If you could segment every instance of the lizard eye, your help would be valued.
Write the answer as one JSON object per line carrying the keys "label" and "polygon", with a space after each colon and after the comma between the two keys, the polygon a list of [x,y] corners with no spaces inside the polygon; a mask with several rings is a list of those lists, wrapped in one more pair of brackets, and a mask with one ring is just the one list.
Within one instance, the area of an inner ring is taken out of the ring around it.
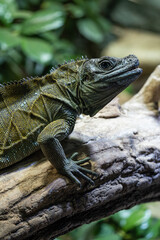
{"label": "lizard eye", "polygon": [[113,68],[113,67],[112,63],[107,60],[103,60],[103,61],[99,63],[100,68],[104,70],[109,70]]}

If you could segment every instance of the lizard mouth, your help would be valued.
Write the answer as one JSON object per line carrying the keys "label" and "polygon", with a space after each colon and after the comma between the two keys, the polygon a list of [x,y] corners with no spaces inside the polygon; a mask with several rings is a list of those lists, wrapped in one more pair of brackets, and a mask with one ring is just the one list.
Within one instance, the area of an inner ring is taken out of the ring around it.
{"label": "lizard mouth", "polygon": [[114,70],[107,74],[107,76],[103,79],[109,82],[111,82],[125,88],[125,87],[134,81],[141,75],[143,69],[139,68],[139,60],[133,55],[129,55],[129,56],[124,58],[121,63],[122,64],[117,65]]}
{"label": "lizard mouth", "polygon": [[133,66],[132,69],[129,70],[124,72],[119,76],[118,75],[116,81],[119,85],[123,85],[127,84],[127,85],[134,81],[135,80],[141,75],[142,71],[142,69],[136,66]]}

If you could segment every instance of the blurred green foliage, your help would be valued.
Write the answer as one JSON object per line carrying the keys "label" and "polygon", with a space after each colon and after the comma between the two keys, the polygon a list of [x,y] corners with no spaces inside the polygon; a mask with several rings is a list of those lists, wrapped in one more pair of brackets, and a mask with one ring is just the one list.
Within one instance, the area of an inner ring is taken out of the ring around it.
{"label": "blurred green foliage", "polygon": [[29,0],[25,1],[17,0],[0,0],[0,69],[0,82],[9,81],[31,75],[40,75],[49,70],[52,66],[65,60],[66,60],[90,53],[91,47],[95,45],[98,49],[99,44],[103,42],[106,34],[110,31],[110,22],[100,14],[103,6],[104,1],[92,0],[88,1],[82,0],[74,0],[70,1],[64,0]]}
{"label": "blurred green foliage", "polygon": [[78,228],[69,233],[58,238],[55,240],[160,240],[160,220],[156,219],[151,216],[151,212],[146,207],[146,205],[140,205],[132,208],[128,210],[123,210],[115,214],[108,218],[100,220]]}

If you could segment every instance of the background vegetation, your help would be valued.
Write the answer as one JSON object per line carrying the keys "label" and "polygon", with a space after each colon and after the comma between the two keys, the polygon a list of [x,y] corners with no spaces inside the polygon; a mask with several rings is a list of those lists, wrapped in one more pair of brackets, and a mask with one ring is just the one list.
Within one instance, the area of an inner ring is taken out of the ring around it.
{"label": "background vegetation", "polygon": [[[0,83],[22,78],[26,76],[32,76],[44,74],[50,70],[52,66],[69,59],[74,59],[83,55],[87,55],[91,57],[99,56],[102,49],[111,41],[116,38],[112,31],[112,26],[116,23],[123,26],[136,27],[155,31],[156,32],[160,31],[158,22],[159,18],[160,3],[156,0],[151,1],[147,0],[132,1],[122,0],[117,1],[107,0],[69,0],[4,0],[0,0]],[[78,240],[88,240],[92,239],[97,240],[144,240],[149,239],[156,240],[160,240],[160,220],[152,217],[150,211],[143,205],[128,210],[122,211],[108,218],[81,227],[57,239]],[[132,7],[132,11],[126,10],[126,6],[128,10]],[[151,23],[156,21],[156,25]]]}
{"label": "background vegetation", "polygon": [[[92,54],[97,55],[100,49],[100,45],[104,40],[106,35],[110,29],[110,22],[100,14],[103,1],[89,0],[91,1],[79,0],[68,1],[62,0],[45,0],[30,0],[26,1],[16,0],[0,0],[0,65],[1,69],[0,74],[0,82],[9,81],[31,75],[40,75],[49,70],[52,66],[65,60],[78,57],[87,54],[91,56]],[[93,54],[91,53],[94,48]]]}
{"label": "background vegetation", "polygon": [[96,222],[90,223],[92,224],[84,225],[63,236],[56,239],[57,240],[160,240],[160,220],[157,219],[151,216],[151,211],[144,205],[136,206],[129,210],[124,210],[117,213],[106,219],[103,219]]}

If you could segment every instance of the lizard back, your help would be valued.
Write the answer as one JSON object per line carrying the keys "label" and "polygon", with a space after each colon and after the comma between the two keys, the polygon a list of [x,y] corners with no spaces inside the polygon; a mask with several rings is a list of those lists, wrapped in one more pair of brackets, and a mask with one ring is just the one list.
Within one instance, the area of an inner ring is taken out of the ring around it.
{"label": "lizard back", "polygon": [[25,80],[11,84],[7,84],[6,86],[0,88],[0,151],[0,169],[4,167],[4,163],[8,164],[10,161],[13,165],[13,161],[18,161],[29,155],[38,149],[39,147],[36,140],[38,135],[45,126],[55,118],[58,112],[61,107],[62,103],[55,100],[58,93],[57,92],[56,81],[53,80],[49,74],[41,78],[34,78],[29,80]]}

